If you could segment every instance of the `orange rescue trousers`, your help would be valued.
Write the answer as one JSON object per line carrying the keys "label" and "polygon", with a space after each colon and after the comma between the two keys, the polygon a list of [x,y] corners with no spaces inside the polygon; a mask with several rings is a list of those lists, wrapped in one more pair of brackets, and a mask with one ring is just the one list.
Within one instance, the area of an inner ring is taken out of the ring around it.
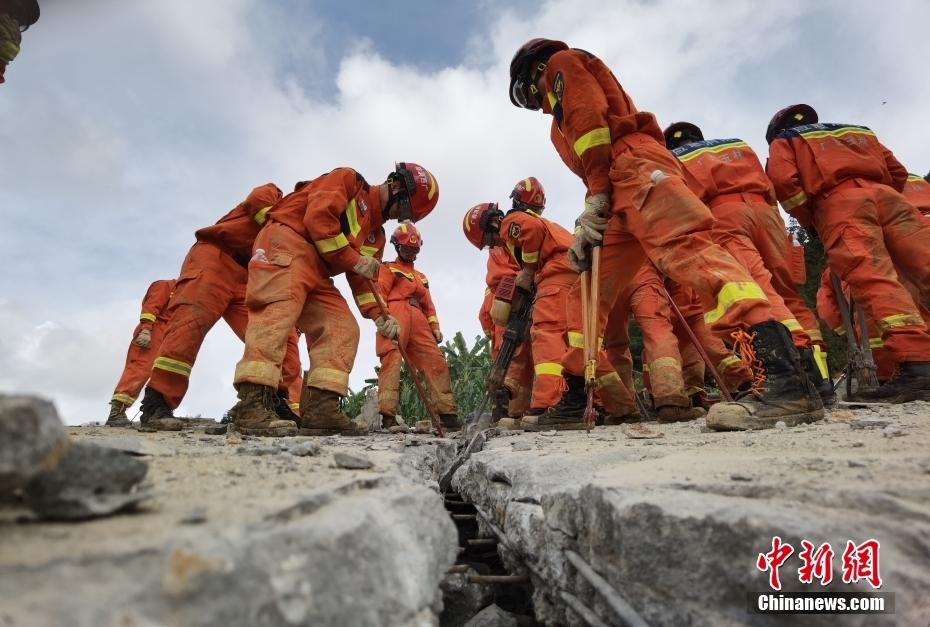
{"label": "orange rescue trousers", "polygon": [[[124,370],[116,386],[112,399],[128,406],[133,404],[152,374],[152,365],[159,351],[164,335],[166,324],[159,321],[154,323],[140,322],[135,329],[127,353]],[[148,327],[151,332],[151,338],[149,346],[145,348],[136,345],[134,340],[142,329]]]}
{"label": "orange rescue trousers", "polygon": [[885,348],[896,363],[930,361],[930,334],[911,295],[898,279],[896,269],[907,279],[914,283],[922,296],[930,295],[930,266],[927,262],[927,252],[930,248],[930,227],[904,198],[890,187],[856,178],[817,202],[813,215],[813,223],[823,243],[829,265],[849,287],[857,303],[864,308],[868,318],[877,325]]}
{"label": "orange rescue trousers", "polygon": [[346,396],[348,389],[349,374],[354,363],[359,341],[359,327],[345,300],[336,287],[319,253],[304,237],[285,225],[270,221],[256,237],[255,247],[266,251],[267,260],[255,259],[249,262],[248,283],[245,302],[248,307],[248,327],[245,333],[245,348],[243,357],[236,367],[234,383],[248,382],[278,388],[282,378],[282,366],[289,355],[290,337],[296,342],[295,325],[306,334],[310,363],[307,385]]}
{"label": "orange rescue trousers", "polygon": [[[700,295],[706,309],[705,320],[719,337],[729,339],[733,332],[744,331],[752,325],[774,319],[772,310],[763,290],[734,258],[710,239],[714,219],[708,208],[688,189],[680,175],[679,166],[666,151],[650,138],[644,144],[615,156],[611,168],[613,215],[604,235],[600,275],[600,301],[598,305],[598,329],[604,329],[618,298],[632,278],[631,268],[639,268],[647,256],[662,272],[678,282],[691,287]],[[580,281],[569,293],[569,349],[562,362],[567,374],[582,376],[584,369]],[[625,388],[607,358],[602,353],[597,372],[599,387],[615,382]],[[629,390],[624,389],[620,394],[627,399],[631,398]],[[630,144],[633,138],[625,137],[621,143]],[[633,407],[626,400],[628,413],[632,413]],[[614,413],[604,398],[606,411]]]}
{"label": "orange rescue trousers", "polygon": [[[182,265],[180,276],[168,306],[169,322],[157,357],[154,361],[149,386],[161,393],[170,407],[177,408],[188,388],[190,374],[200,348],[208,332],[219,319],[223,318],[238,337],[244,339],[249,316],[244,302],[248,272],[230,256],[213,244],[198,241],[190,250]],[[282,344],[282,354],[286,348],[287,356],[284,380],[278,375],[270,385],[277,389],[288,390],[295,380],[300,378],[300,364],[293,324],[289,329]]]}
{"label": "orange rescue trousers", "polygon": [[[427,318],[420,307],[412,305],[407,300],[399,301],[388,301],[389,314],[397,320],[400,326],[399,344],[404,348],[412,366],[421,372],[428,386],[430,399],[438,414],[457,414],[452,394],[448,366],[438,346]],[[402,360],[398,345],[377,333],[376,338],[376,352],[381,361],[378,396],[379,412],[383,415],[395,416],[399,400],[399,391]]]}

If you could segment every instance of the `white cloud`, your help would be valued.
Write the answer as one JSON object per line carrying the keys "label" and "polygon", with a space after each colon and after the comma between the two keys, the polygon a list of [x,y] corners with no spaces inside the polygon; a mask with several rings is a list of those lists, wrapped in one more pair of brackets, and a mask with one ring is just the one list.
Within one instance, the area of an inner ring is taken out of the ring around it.
{"label": "white cloud", "polygon": [[[655,111],[663,125],[678,119],[696,120],[710,136],[742,136],[765,158],[763,133],[771,113],[789,103],[808,100],[827,119],[871,125],[912,170],[930,169],[922,130],[930,88],[921,78],[929,44],[921,31],[930,14],[929,6],[918,1],[881,6],[866,2],[780,3],[685,1],[634,2],[547,2],[530,15],[527,7],[497,14],[486,31],[471,35],[462,64],[430,73],[397,62],[374,41],[357,40],[338,61],[320,43],[327,26],[317,18],[294,24],[283,9],[253,0],[190,2],[175,1],[126,3],[96,2],[50,4],[39,23],[25,35],[22,55],[9,69],[0,97],[1,138],[5,160],[0,172],[0,205],[7,228],[0,232],[0,263],[5,268],[0,323],[0,386],[8,390],[35,390],[55,399],[68,421],[101,417],[120,370],[142,294],[153,279],[174,276],[197,228],[215,221],[257,184],[273,179],[283,188],[341,165],[351,165],[378,183],[397,160],[416,160],[434,171],[442,188],[439,208],[422,226],[426,244],[418,265],[428,273],[444,330],[475,337],[485,261],[461,236],[461,216],[470,205],[489,200],[505,202],[514,182],[532,173],[544,182],[550,201],[548,216],[568,225],[579,209],[583,189],[548,144],[548,118],[513,108],[506,97],[507,67],[517,45],[536,35],[559,38],[604,57],[640,108]],[[234,402],[230,378],[242,347],[221,321],[202,349],[183,410],[217,417]],[[365,320],[353,386],[371,376],[374,363],[373,326]]]}

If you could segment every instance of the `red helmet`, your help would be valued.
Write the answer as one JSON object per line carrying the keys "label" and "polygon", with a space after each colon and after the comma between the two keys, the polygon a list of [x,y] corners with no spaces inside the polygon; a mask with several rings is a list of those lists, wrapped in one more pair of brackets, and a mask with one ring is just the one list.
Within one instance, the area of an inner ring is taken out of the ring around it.
{"label": "red helmet", "polygon": [[668,126],[664,132],[664,136],[667,148],[672,150],[682,145],[698,141],[705,140],[701,129],[694,124],[689,122],[677,122]]}
{"label": "red helmet", "polygon": [[423,243],[421,235],[418,229],[411,222],[401,222],[394,231],[390,239],[391,243],[396,246],[403,246],[411,248],[419,249]]}
{"label": "red helmet", "polygon": [[536,93],[535,80],[541,64],[546,63],[555,52],[568,49],[568,45],[561,41],[541,38],[534,38],[527,42],[517,50],[510,64],[510,99],[515,106],[534,110],[538,110],[540,106]]}
{"label": "red helmet", "polygon": [[502,217],[504,213],[498,209],[498,203],[482,203],[471,208],[466,212],[463,223],[463,230],[467,239],[480,250],[490,244],[488,236],[493,234],[497,231],[492,226],[489,230],[491,219],[497,216]]}
{"label": "red helmet", "polygon": [[782,131],[803,124],[809,124],[818,122],[818,116],[816,112],[810,105],[804,104],[797,104],[785,108],[779,111],[774,115],[769,124],[766,133],[766,140],[770,145],[777,134]]}
{"label": "red helmet", "polygon": [[415,223],[427,215],[436,207],[439,195],[438,185],[434,176],[422,166],[409,162],[400,162],[395,164],[395,171],[388,176],[389,181],[399,180],[403,192],[397,198],[398,202],[409,207],[410,219]]}
{"label": "red helmet", "polygon": [[539,180],[534,177],[528,177],[518,182],[514,187],[510,197],[513,201],[514,208],[524,210],[528,209],[541,214],[545,207],[545,191]]}

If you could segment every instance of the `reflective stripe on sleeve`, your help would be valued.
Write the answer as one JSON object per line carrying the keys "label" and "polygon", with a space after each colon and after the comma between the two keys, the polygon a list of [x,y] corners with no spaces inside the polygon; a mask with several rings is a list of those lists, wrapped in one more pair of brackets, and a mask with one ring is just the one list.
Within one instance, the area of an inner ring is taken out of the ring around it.
{"label": "reflective stripe on sleeve", "polygon": [[171,372],[185,377],[189,377],[193,365],[182,361],[160,356],[154,360],[153,368]]}
{"label": "reflective stripe on sleeve", "polygon": [[546,375],[557,376],[561,376],[563,368],[561,364],[557,362],[544,362],[534,365],[534,371],[537,376]]}
{"label": "reflective stripe on sleeve", "polygon": [[807,201],[807,197],[805,192],[801,191],[793,196],[781,202],[782,206],[785,211],[789,211],[794,208],[801,205]]}
{"label": "reflective stripe on sleeve", "polygon": [[256,223],[263,226],[266,220],[267,214],[272,207],[271,206],[267,206],[258,211],[253,218]]}
{"label": "reflective stripe on sleeve", "polygon": [[586,133],[576,140],[573,146],[575,152],[580,157],[590,148],[602,145],[610,145],[611,141],[609,129],[606,127],[600,127]]}
{"label": "reflective stripe on sleeve", "polygon": [[324,254],[336,251],[348,246],[349,242],[344,234],[340,233],[337,236],[314,241],[315,246],[319,252]]}
{"label": "reflective stripe on sleeve", "polygon": [[145,312],[147,313],[142,313],[140,317],[140,321],[151,322],[155,322],[157,319],[156,315],[151,313]]}
{"label": "reflective stripe on sleeve", "polygon": [[376,303],[376,298],[372,292],[367,292],[355,296],[355,300],[358,306],[362,307],[368,305]]}

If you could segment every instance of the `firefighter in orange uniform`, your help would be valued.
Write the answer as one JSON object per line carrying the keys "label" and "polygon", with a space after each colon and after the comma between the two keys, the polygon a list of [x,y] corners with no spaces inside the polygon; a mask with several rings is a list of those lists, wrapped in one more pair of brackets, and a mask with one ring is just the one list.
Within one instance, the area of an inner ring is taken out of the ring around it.
{"label": "firefighter in orange uniform", "polygon": [[399,397],[401,358],[398,344],[404,348],[412,366],[422,373],[430,389],[435,408],[444,427],[451,431],[462,428],[452,394],[448,366],[437,345],[442,342],[442,335],[435,307],[432,300],[426,275],[414,268],[414,263],[422,245],[422,239],[418,229],[411,223],[400,223],[390,239],[397,253],[397,260],[381,264],[378,286],[387,303],[390,314],[400,325],[399,337],[393,341],[380,334],[376,335],[376,351],[380,361],[378,400],[382,421],[382,428],[387,429],[396,424],[395,418]]}
{"label": "firefighter in orange uniform", "polygon": [[[163,341],[157,353],[141,405],[141,421],[144,426],[158,430],[179,430],[182,423],[173,417],[173,410],[179,405],[187,391],[190,374],[200,348],[208,332],[219,319],[223,318],[238,337],[243,340],[248,320],[248,313],[245,302],[247,267],[255,238],[265,223],[267,212],[281,196],[281,190],[271,182],[251,190],[248,197],[214,224],[195,231],[196,242],[185,257],[168,309],[169,323],[165,328]],[[293,380],[300,378],[300,364],[295,335],[292,331],[288,344],[288,356],[283,380],[276,383],[275,407],[283,417],[292,415],[287,403],[287,391]]]}
{"label": "firefighter in orange uniform", "polygon": [[280,420],[274,410],[274,389],[280,379],[288,335],[295,325],[306,334],[310,358],[307,403],[300,406],[299,432],[304,435],[340,434],[361,436],[362,432],[340,409],[341,399],[347,394],[349,377],[358,348],[359,326],[331,277],[345,273],[362,316],[375,320],[379,333],[391,340],[399,338],[399,323],[393,316],[382,317],[370,282],[378,278],[385,239],[384,224],[388,219],[418,221],[434,209],[440,193],[434,176],[415,163],[398,163],[382,185],[371,185],[355,170],[343,166],[304,184],[275,204],[267,214],[268,223],[255,241],[255,254],[249,264],[249,280],[246,301],[250,312],[244,354],[236,368],[234,380],[240,401],[230,411],[237,428],[244,434],[275,436],[298,434],[297,423]]}
{"label": "firefighter in orange uniform", "polygon": [[[755,153],[744,141],[737,139],[705,140],[700,128],[689,122],[676,122],[664,130],[665,144],[681,164],[689,188],[710,208],[715,220],[711,234],[713,240],[739,261],[763,290],[777,319],[789,329],[808,377],[813,382],[825,404],[833,404],[835,399],[823,350],[822,337],[814,316],[803,302],[793,281],[791,250],[785,225],[777,208],[774,189]],[[806,325],[801,324],[781,293],[788,293],[791,304],[805,317]],[[815,337],[819,344],[811,344]]]}
{"label": "firefighter in orange uniform", "polygon": [[[533,369],[531,345],[528,338],[515,350],[497,398],[492,399],[492,422],[498,427],[508,429],[521,428],[520,419],[530,406],[533,381]],[[483,331],[490,342],[490,355],[492,361],[496,359],[502,345],[506,325],[496,325],[491,316],[491,308],[495,294],[502,279],[506,277],[515,278],[520,269],[505,247],[491,245],[488,250],[485,294],[478,317]]]}
{"label": "firefighter in orange uniform", "polygon": [[[568,307],[567,294],[577,279],[577,272],[569,265],[566,253],[573,238],[569,232],[539,215],[538,211],[544,207],[544,195],[538,181],[531,177],[518,183],[511,197],[513,201],[511,210],[505,215],[495,203],[484,203],[469,209],[463,222],[466,237],[478,247],[499,243],[503,244],[521,269],[516,281],[518,287],[528,290],[535,288],[532,325],[530,333],[534,366],[534,381],[530,408],[521,421],[521,426],[528,430],[544,430],[550,428],[549,410],[557,404],[563,393],[562,358],[566,351],[566,311]],[[524,187],[530,198],[539,195],[539,201],[533,204],[525,202],[519,192],[520,185]],[[584,422],[570,424],[558,423],[558,428],[584,428]]]}
{"label": "firefighter in orange uniform", "polygon": [[802,226],[814,228],[823,242],[829,266],[849,286],[854,297],[881,331],[883,344],[899,367],[897,374],[865,398],[897,403],[913,400],[930,400],[930,335],[910,294],[899,280],[896,271],[915,284],[922,295],[930,295],[930,268],[925,261],[926,251],[930,249],[930,228],[901,193],[907,181],[907,172],[890,151],[879,142],[873,131],[863,126],[818,123],[817,113],[809,105],[799,104],[779,111],[771,120],[765,136],[770,145],[767,171],[782,205]]}
{"label": "firefighter in orange uniform", "polygon": [[[606,65],[593,55],[554,40],[534,39],[518,49],[510,65],[510,98],[516,106],[543,111],[553,117],[550,136],[565,164],[584,180],[588,193],[569,254],[579,270],[587,263],[592,244],[602,243],[598,329],[604,329],[607,316],[631,277],[630,268],[639,266],[647,255],[665,275],[696,290],[705,302],[707,322],[720,337],[730,338],[733,333],[764,367],[765,381],[737,402],[716,404],[707,416],[707,424],[716,429],[772,428],[778,420],[793,425],[823,418],[823,405],[802,368],[788,330],[776,320],[765,293],[739,263],[711,240],[712,214],[686,186],[679,163],[666,151],[662,132],[652,113],[638,111]],[[564,359],[569,391],[554,413],[574,422],[583,414],[581,318],[580,308],[569,315],[570,349]],[[616,375],[605,357],[599,364],[599,376]],[[574,302],[580,302],[580,281],[569,297]]]}
{"label": "firefighter in orange uniform", "polygon": [[176,283],[175,279],[154,281],[149,287],[143,299],[139,321],[133,333],[133,339],[128,348],[124,370],[117,384],[110,402],[111,409],[105,425],[115,427],[126,427],[131,424],[125,412],[134,403],[150,375],[153,361],[161,344],[168,319],[166,315],[168,302]]}

